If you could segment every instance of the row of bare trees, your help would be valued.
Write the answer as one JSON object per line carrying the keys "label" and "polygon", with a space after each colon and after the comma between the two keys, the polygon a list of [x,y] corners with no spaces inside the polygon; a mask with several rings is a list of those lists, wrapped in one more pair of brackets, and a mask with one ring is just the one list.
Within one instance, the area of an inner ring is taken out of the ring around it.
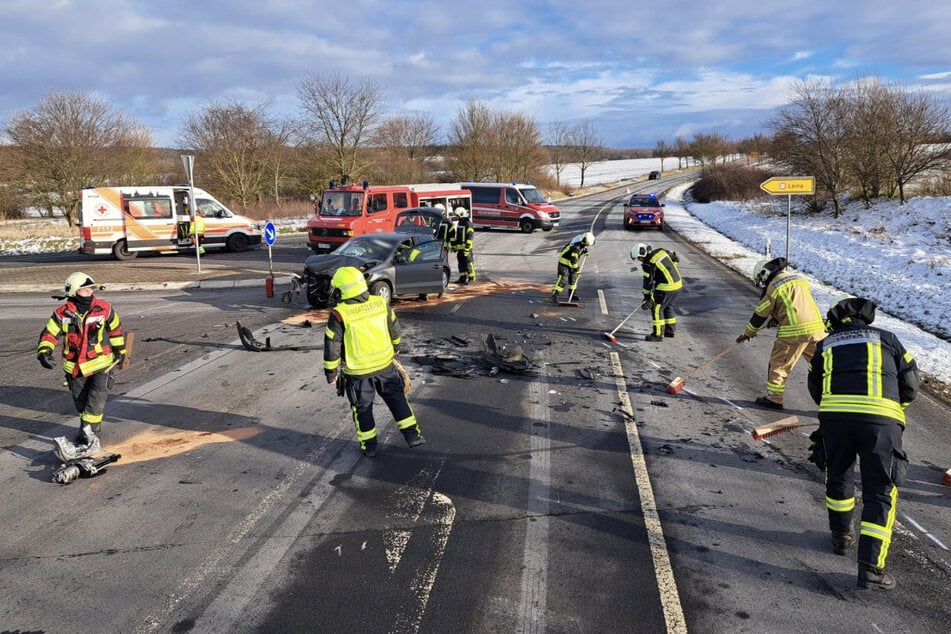
{"label": "row of bare trees", "polygon": [[150,131],[98,97],[78,92],[49,92],[32,111],[13,115],[4,126],[8,144],[0,146],[0,186],[9,211],[27,207],[62,211],[70,223],[76,222],[79,189],[92,185],[164,184],[183,181],[176,155],[182,150],[197,155],[196,183],[240,207],[271,200],[303,199],[335,180],[393,183],[442,181],[531,181],[556,187],[564,164],[581,162],[584,168],[602,155],[601,143],[591,123],[552,126],[553,148],[558,170],[553,183],[547,167],[551,160],[542,132],[533,117],[471,101],[457,111],[444,139],[436,122],[427,113],[387,116],[383,89],[370,79],[354,80],[334,72],[305,78],[298,83],[299,114],[286,120],[271,115],[269,103],[214,102],[185,117],[175,142],[180,150],[154,149]]}
{"label": "row of bare trees", "polygon": [[946,170],[951,160],[951,145],[947,144],[951,123],[948,108],[932,92],[910,92],[899,86],[884,84],[876,78],[866,77],[835,88],[822,80],[808,80],[797,83],[793,88],[794,98],[788,105],[780,109],[770,123],[772,131],[771,156],[778,163],[796,172],[815,176],[818,188],[833,203],[835,217],[841,212],[840,194],[855,191],[867,204],[875,197],[896,195],[905,202],[907,184],[931,171]]}

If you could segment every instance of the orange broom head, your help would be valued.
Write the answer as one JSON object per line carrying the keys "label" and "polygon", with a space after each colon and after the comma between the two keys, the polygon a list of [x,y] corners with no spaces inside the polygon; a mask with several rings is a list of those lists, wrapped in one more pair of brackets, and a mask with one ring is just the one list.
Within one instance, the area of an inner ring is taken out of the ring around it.
{"label": "orange broom head", "polygon": [[612,343],[616,343],[617,341],[616,337],[613,334],[606,332],[602,334],[604,334],[605,338],[612,342]]}
{"label": "orange broom head", "polygon": [[682,377],[678,376],[673,379],[667,386],[666,391],[671,394],[676,394],[682,391],[684,387],[684,381]]}
{"label": "orange broom head", "polygon": [[944,474],[942,480],[942,482],[946,485],[951,486],[951,469],[948,469]]}
{"label": "orange broom head", "polygon": [[802,425],[798,421],[797,416],[790,416],[772,423],[757,427],[753,431],[753,436],[754,440],[761,440],[765,438],[790,431]]}

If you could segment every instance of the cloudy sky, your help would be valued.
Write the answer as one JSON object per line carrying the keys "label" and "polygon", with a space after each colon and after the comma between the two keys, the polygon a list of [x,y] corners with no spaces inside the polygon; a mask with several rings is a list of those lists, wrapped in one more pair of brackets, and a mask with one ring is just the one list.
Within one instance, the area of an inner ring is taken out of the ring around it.
{"label": "cloudy sky", "polygon": [[627,0],[353,0],[343,2],[279,0],[0,0],[0,123],[14,113],[32,110],[47,90],[78,90],[95,94],[150,127],[157,145],[172,145],[184,116],[216,100],[268,105],[273,115],[291,116],[298,112],[297,90],[300,80],[333,71],[355,80],[373,78],[383,87],[389,113],[426,112],[445,130],[461,106],[470,99],[534,116],[544,131],[551,122],[591,121],[607,146],[616,148],[653,147],[658,142],[715,130],[737,139],[765,130],[770,111],[788,100],[793,81],[822,76],[837,84],[870,74],[908,88],[934,91],[951,104],[951,7],[938,0],[674,0],[643,2]]}

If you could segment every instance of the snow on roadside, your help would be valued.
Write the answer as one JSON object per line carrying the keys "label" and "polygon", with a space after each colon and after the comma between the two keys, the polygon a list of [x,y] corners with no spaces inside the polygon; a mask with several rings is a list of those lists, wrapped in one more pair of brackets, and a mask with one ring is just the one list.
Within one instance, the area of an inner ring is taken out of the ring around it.
{"label": "snow on roadside", "polygon": [[[844,293],[866,297],[879,304],[875,325],[894,332],[915,357],[922,371],[941,383],[951,384],[951,327],[946,320],[951,314],[951,207],[947,198],[911,199],[905,206],[888,200],[866,211],[860,203],[851,203],[839,219],[791,214],[790,265],[808,276],[819,307],[825,310],[833,299]],[[768,238],[773,256],[785,256],[786,232],[786,197],[772,204],[722,202],[703,204],[683,200],[687,185],[668,191],[664,215],[672,229],[721,261],[751,278],[756,261],[762,258]],[[925,323],[941,337],[924,331],[914,323]]]}

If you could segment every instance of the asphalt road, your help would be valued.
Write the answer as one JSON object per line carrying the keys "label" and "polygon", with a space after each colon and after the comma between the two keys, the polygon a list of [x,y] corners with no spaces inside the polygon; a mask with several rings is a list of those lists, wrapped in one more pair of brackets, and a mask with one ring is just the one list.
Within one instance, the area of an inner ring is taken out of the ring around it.
{"label": "asphalt road", "polygon": [[[397,303],[406,342],[401,356],[415,383],[409,396],[428,443],[407,450],[380,402],[376,407],[385,445],[375,461],[360,456],[345,403],[324,382],[320,366],[323,313],[265,298],[261,288],[108,294],[136,336],[132,367],[122,373],[106,413],[105,444],[124,457],[103,475],[64,486],[52,484],[51,437],[71,432],[76,416],[55,372],[44,371],[33,358],[36,338],[55,302],[42,295],[0,295],[0,326],[8,341],[0,390],[0,475],[4,493],[0,627],[16,631],[392,631],[396,632],[729,631],[943,631],[949,615],[950,489],[939,483],[951,446],[949,411],[925,395],[910,408],[905,444],[913,461],[889,561],[900,587],[888,596],[855,589],[855,560],[830,553],[820,473],[805,461],[808,430],[754,442],[748,431],[780,416],[751,405],[762,388],[771,340],[765,334],[690,379],[683,393],[667,395],[665,384],[727,347],[747,320],[758,295],[748,283],[671,234],[623,232],[618,192],[566,203],[563,226],[549,234],[476,233],[478,284],[454,289],[441,300]],[[650,317],[639,310],[619,332],[617,345],[604,338],[640,301],[640,275],[626,253],[641,238],[678,249],[687,286],[680,303],[678,335],[660,345],[642,341]],[[559,248],[573,234],[591,228],[599,238],[581,282],[581,307],[558,307],[547,300]],[[531,374],[492,371],[482,352],[487,335],[537,367]],[[787,414],[813,419],[815,410],[804,388],[805,367],[797,367],[787,395]],[[237,319],[274,344],[308,349],[253,353],[240,348],[233,329]]]}

